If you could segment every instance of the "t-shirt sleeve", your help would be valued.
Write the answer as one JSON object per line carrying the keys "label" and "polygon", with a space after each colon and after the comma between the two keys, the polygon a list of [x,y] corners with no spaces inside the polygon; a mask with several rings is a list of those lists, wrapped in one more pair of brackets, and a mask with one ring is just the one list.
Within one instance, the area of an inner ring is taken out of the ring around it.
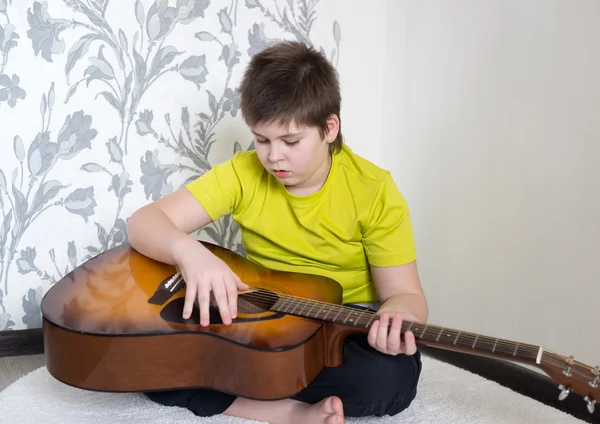
{"label": "t-shirt sleeve", "polygon": [[384,267],[402,265],[416,260],[416,249],[408,205],[406,200],[399,191],[390,173],[378,189],[370,210],[367,226],[363,233],[363,244],[369,263],[374,266]]}
{"label": "t-shirt sleeve", "polygon": [[242,193],[242,188],[239,175],[236,169],[236,161],[239,159],[237,154],[233,158],[222,163],[215,165],[208,171],[185,186],[188,190],[204,208],[212,220],[215,221],[222,217],[232,212],[237,208],[241,201]]}

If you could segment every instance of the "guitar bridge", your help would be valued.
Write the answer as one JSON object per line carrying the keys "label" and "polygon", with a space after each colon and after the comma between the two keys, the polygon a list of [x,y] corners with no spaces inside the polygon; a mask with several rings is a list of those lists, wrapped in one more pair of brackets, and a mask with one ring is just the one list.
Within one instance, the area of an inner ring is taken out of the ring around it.
{"label": "guitar bridge", "polygon": [[148,303],[159,305],[163,305],[168,300],[184,286],[185,282],[180,272],[178,272],[172,276],[162,281],[159,285],[154,293],[150,299],[148,299]]}

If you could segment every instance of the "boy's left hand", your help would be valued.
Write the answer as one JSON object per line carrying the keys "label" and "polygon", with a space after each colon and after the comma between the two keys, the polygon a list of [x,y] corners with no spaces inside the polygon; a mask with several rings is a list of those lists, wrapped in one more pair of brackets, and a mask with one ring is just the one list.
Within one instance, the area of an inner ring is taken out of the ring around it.
{"label": "boy's left hand", "polygon": [[380,352],[394,356],[400,354],[412,355],[416,353],[417,349],[414,334],[410,331],[405,332],[404,336],[405,342],[401,341],[400,333],[402,324],[402,319],[399,313],[394,314],[390,330],[388,333],[389,313],[382,313],[379,318],[371,326],[368,333],[368,344]]}

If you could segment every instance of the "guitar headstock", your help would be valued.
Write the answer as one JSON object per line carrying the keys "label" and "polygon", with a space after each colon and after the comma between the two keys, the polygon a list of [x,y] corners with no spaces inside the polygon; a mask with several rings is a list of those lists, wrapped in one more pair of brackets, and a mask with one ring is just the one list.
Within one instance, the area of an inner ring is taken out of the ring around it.
{"label": "guitar headstock", "polygon": [[545,372],[555,381],[559,384],[559,393],[558,397],[562,402],[572,391],[582,396],[587,405],[588,410],[592,415],[595,410],[596,403],[600,401],[600,366],[592,367],[574,360],[573,356],[565,356],[549,352],[544,352],[541,362],[539,366]]}

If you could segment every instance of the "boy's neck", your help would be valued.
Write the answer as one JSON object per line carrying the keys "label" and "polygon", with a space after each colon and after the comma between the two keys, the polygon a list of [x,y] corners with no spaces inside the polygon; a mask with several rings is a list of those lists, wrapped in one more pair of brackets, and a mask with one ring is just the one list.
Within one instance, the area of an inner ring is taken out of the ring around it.
{"label": "boy's neck", "polygon": [[323,166],[319,167],[311,177],[306,181],[298,185],[286,186],[286,190],[291,194],[297,196],[308,196],[317,192],[324,186],[330,174],[333,160],[332,159],[332,155],[330,152]]}

